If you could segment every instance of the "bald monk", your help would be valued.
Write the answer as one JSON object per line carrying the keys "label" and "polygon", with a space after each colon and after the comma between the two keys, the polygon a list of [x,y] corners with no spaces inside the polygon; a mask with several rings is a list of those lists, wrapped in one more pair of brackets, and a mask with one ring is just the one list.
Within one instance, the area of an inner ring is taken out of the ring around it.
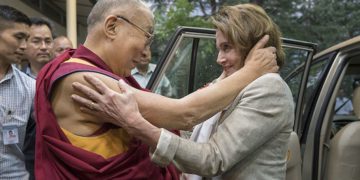
{"label": "bald monk", "polygon": [[75,50],[67,51],[46,65],[38,75],[35,108],[37,119],[36,150],[35,175],[37,179],[90,179],[179,179],[179,173],[172,165],[162,168],[151,163],[149,156],[149,147],[134,137],[130,137],[123,128],[112,125],[111,118],[105,117],[101,118],[82,112],[78,105],[70,98],[72,94],[84,95],[73,90],[72,83],[79,82],[90,86],[84,78],[84,75],[94,76],[102,80],[108,86],[115,90],[120,91],[117,85],[117,80],[122,79],[136,89],[135,93],[143,116],[156,126],[171,129],[186,129],[204,120],[228,105],[245,86],[266,72],[275,72],[278,68],[273,54],[274,48],[259,49],[267,43],[267,37],[259,42],[248,57],[245,67],[238,71],[232,76],[210,87],[192,94],[179,100],[167,98],[159,95],[144,91],[130,75],[132,69],[141,57],[142,53],[151,43],[153,37],[154,17],[150,9],[141,0],[99,0],[90,12],[88,19],[88,33],[85,43]]}

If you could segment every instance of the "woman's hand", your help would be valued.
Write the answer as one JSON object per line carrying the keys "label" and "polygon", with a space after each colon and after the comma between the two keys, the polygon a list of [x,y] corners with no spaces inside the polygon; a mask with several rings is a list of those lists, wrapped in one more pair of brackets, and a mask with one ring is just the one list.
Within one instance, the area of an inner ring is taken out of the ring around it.
{"label": "woman's hand", "polygon": [[245,60],[245,66],[242,68],[247,68],[251,72],[255,72],[259,74],[260,76],[267,73],[273,73],[278,72],[279,68],[277,65],[276,56],[276,49],[275,47],[271,47],[263,48],[265,46],[269,39],[269,35],[265,35],[262,39],[257,42],[257,43],[251,50],[247,56]]}
{"label": "woman's hand", "polygon": [[84,112],[95,115],[95,116],[104,118],[108,118],[108,122],[115,124],[123,128],[131,135],[135,136],[153,148],[156,148],[157,143],[160,136],[161,130],[153,125],[143,118],[139,111],[138,105],[131,87],[122,80],[118,80],[118,84],[120,91],[120,93],[113,90],[109,88],[99,79],[95,77],[87,75],[84,75],[85,80],[93,86],[94,86],[96,90],[92,90],[92,89],[82,84],[78,83],[73,83],[73,87],[77,90],[85,94],[90,100],[74,94],[72,95],[72,99],[82,105],[81,110]]}
{"label": "woman's hand", "polygon": [[119,93],[111,89],[107,86],[99,79],[95,77],[87,75],[84,75],[84,79],[96,89],[94,90],[82,84],[76,82],[72,84],[73,88],[78,91],[85,94],[87,98],[84,98],[78,95],[74,94],[71,96],[73,100],[81,105],[80,110],[83,112],[93,115],[97,117],[102,118],[108,122],[115,124],[122,127],[126,126],[126,120],[131,120],[132,118],[140,115],[137,102],[136,101],[130,86],[126,84],[123,80],[118,81],[118,85],[121,93]]}

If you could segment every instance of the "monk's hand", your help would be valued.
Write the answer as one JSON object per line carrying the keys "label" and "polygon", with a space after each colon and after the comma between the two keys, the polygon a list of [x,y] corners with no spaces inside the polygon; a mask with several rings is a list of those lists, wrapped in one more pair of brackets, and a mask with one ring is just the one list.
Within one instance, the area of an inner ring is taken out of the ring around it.
{"label": "monk's hand", "polygon": [[244,68],[246,68],[253,72],[257,73],[260,76],[267,73],[271,73],[278,72],[279,68],[277,65],[276,56],[276,48],[274,47],[270,47],[264,48],[267,43],[269,39],[269,35],[265,35],[262,39],[259,40],[256,44],[251,50],[245,60],[245,64]]}
{"label": "monk's hand", "polygon": [[[138,111],[137,103],[130,101],[132,96],[132,91],[126,91],[131,88],[123,85],[123,89],[120,89],[122,93],[117,92],[111,89],[104,83],[96,77],[88,75],[84,75],[84,79],[91,85],[96,89],[93,89],[83,84],[75,82],[72,85],[74,89],[84,94],[87,97],[84,97],[74,94],[71,95],[72,99],[76,102],[80,104],[80,110],[85,113],[87,113],[105,121],[122,127],[122,118],[124,115],[122,110],[125,108],[133,108],[131,112]],[[131,106],[124,106],[124,101],[129,101]],[[123,95],[127,95],[127,99],[124,99]]]}

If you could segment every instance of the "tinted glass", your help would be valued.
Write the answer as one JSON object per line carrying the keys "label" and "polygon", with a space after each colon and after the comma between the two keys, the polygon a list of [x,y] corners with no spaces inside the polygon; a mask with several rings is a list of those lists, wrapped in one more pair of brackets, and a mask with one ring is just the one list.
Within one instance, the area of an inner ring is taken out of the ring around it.
{"label": "tinted glass", "polygon": [[304,68],[303,68],[309,55],[309,51],[308,50],[289,48],[291,47],[284,47],[284,49],[286,56],[284,66],[281,68],[280,73],[281,77],[286,81],[292,92],[294,100],[295,106],[298,100],[300,87],[302,79],[304,75]]}
{"label": "tinted glass", "polygon": [[[303,112],[301,113],[303,117],[306,112],[310,112],[310,104],[316,99],[315,95],[316,91],[319,87],[321,80],[325,73],[324,73],[328,63],[329,62],[327,58],[320,61],[313,62],[310,67],[310,71],[308,77],[304,94],[304,101],[302,107]],[[305,121],[301,121],[301,131],[304,129]]]}
{"label": "tinted glass", "polygon": [[194,77],[194,90],[204,87],[207,84],[211,82],[215,79],[220,75],[222,71],[221,66],[216,63],[217,55],[217,50],[215,44],[215,39],[200,39],[197,54],[196,65]]}
{"label": "tinted glass", "polygon": [[[165,71],[160,77],[161,78],[159,82],[168,80],[170,83],[172,88],[172,92],[170,96],[171,97],[176,98],[180,98],[186,96],[188,93],[190,71],[190,67],[192,47],[192,38],[184,38],[181,42],[178,48],[175,53],[175,56],[171,60],[168,65]],[[161,92],[160,90],[160,86],[161,82],[159,84],[155,85],[155,92]],[[162,93],[160,94],[164,95],[169,96],[169,95]]]}

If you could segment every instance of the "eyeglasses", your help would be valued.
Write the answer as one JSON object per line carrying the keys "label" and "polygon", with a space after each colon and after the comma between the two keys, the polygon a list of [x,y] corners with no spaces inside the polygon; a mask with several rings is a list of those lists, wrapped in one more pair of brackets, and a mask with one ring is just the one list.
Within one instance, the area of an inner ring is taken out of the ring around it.
{"label": "eyeglasses", "polygon": [[154,35],[145,30],[139,26],[135,24],[126,18],[122,16],[117,15],[116,17],[119,19],[121,19],[125,21],[131,25],[139,29],[140,30],[145,33],[145,37],[147,38],[146,46],[150,46],[153,40],[154,36]]}

